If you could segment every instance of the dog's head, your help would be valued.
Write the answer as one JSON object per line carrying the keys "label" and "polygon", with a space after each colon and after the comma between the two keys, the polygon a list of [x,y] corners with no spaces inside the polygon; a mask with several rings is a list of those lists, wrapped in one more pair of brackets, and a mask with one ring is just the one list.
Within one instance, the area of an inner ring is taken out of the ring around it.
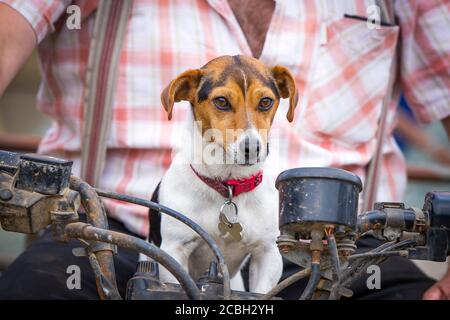
{"label": "dog's head", "polygon": [[270,68],[258,60],[247,56],[222,56],[211,61],[201,68],[188,70],[179,75],[164,89],[161,95],[161,100],[170,120],[172,116],[174,102],[185,100],[191,103],[195,120],[201,122],[202,135],[207,135],[210,142],[221,145],[229,160],[231,157],[236,164],[250,165],[264,160],[268,152],[268,134],[281,98],[289,98],[289,109],[287,113],[287,119],[292,123],[296,106],[298,101],[298,94],[293,76],[285,67],[277,66]]}

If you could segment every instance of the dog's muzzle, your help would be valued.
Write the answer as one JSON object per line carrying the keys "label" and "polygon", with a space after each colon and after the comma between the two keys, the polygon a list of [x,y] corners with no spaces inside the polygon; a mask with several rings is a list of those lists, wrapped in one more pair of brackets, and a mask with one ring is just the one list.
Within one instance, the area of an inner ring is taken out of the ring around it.
{"label": "dog's muzzle", "polygon": [[255,164],[264,160],[265,154],[263,156],[263,146],[261,142],[260,138],[254,135],[245,135],[239,142],[237,146],[237,163],[241,165],[251,165]]}

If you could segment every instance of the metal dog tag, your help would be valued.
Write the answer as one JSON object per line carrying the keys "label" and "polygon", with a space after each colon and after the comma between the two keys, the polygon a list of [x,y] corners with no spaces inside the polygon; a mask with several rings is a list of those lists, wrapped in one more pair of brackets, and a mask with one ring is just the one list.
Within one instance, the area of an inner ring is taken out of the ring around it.
{"label": "metal dog tag", "polygon": [[224,237],[227,237],[228,233],[235,241],[240,241],[242,238],[241,231],[242,233],[242,226],[238,223],[231,224],[227,224],[222,221],[220,221],[218,227],[221,233]]}
{"label": "metal dog tag", "polygon": [[242,226],[240,224],[237,219],[238,210],[236,204],[230,200],[228,200],[220,207],[219,221],[218,228],[222,235],[226,238],[228,234],[236,241],[240,241],[242,238],[241,234],[242,230]]}

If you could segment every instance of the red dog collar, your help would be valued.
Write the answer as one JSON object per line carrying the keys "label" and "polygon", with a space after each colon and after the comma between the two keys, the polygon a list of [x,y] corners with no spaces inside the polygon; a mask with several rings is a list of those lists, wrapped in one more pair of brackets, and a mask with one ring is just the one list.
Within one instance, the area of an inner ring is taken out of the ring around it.
{"label": "red dog collar", "polygon": [[263,176],[262,171],[260,171],[250,177],[238,179],[231,179],[223,181],[203,176],[197,173],[191,164],[191,168],[196,175],[201,180],[206,184],[215,190],[225,198],[228,198],[228,186],[230,186],[232,190],[232,196],[235,197],[242,193],[249,192],[255,189],[262,181]]}

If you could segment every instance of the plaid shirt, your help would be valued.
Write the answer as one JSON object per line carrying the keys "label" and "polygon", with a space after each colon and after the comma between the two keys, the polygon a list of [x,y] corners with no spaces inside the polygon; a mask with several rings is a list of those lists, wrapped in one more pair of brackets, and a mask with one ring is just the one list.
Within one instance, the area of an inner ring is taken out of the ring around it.
{"label": "plaid shirt", "polygon": [[[390,66],[397,40],[400,46],[399,70],[387,120],[387,137],[383,147],[382,167],[380,172],[378,198],[387,201],[401,200],[406,184],[405,161],[391,134],[395,125],[395,111],[399,95],[403,92],[418,118],[425,122],[441,119],[450,115],[450,0],[397,0],[392,8],[398,18],[398,26],[383,26],[378,29],[368,28],[366,22],[344,17],[344,14],[367,16],[367,6],[374,4],[373,0],[306,0],[302,1],[277,1],[260,60],[270,65],[280,64],[289,68],[294,75],[300,92],[300,100],[293,125],[285,120],[286,100],[281,105],[272,128],[272,155],[265,172],[265,179],[276,176],[283,169],[302,166],[332,166],[354,171],[364,182],[367,167],[376,147],[375,139],[383,97],[386,93]],[[189,105],[184,103],[175,106],[174,118],[169,122],[160,102],[160,92],[169,81],[186,69],[198,67],[215,57],[226,54],[252,55],[247,41],[226,0],[135,0],[121,57],[106,163],[100,187],[138,196],[148,198],[171,161],[171,151],[178,127],[189,111]],[[37,100],[38,108],[53,119],[53,124],[43,139],[38,152],[74,159],[74,173],[79,174],[84,108],[83,102],[87,60],[97,1],[41,0],[0,0],[15,8],[30,22],[37,36],[43,77]],[[147,210],[141,207],[105,200],[111,215],[124,222],[130,230],[146,236],[148,228]],[[81,30],[70,30],[65,26],[66,9],[69,4],[79,4],[82,13]]]}

